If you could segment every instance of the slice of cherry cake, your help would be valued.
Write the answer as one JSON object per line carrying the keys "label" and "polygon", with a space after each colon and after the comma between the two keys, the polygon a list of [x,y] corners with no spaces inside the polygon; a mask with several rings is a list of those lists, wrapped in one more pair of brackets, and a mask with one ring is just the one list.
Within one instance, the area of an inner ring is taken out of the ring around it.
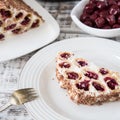
{"label": "slice of cherry cake", "polygon": [[79,104],[88,104],[86,105],[100,104],[104,102],[115,101],[120,99],[120,75],[118,72],[114,72],[105,68],[101,68],[96,65],[95,64],[90,62],[85,59],[81,58],[77,58],[73,53],[67,52],[59,52],[56,58],[56,75],[58,80],[61,87],[67,89],[69,95],[71,99],[75,102]]}
{"label": "slice of cherry cake", "polygon": [[32,28],[36,28],[36,27],[40,26],[40,24],[44,22],[44,21],[40,15],[36,12],[22,0],[0,0],[0,40],[2,40],[7,36],[10,34],[19,34],[27,31]]}

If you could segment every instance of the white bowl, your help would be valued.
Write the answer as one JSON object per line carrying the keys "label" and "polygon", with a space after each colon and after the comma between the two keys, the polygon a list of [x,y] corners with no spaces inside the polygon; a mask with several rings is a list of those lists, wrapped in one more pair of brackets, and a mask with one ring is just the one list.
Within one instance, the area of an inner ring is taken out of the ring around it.
{"label": "white bowl", "polygon": [[109,37],[108,38],[120,36],[120,28],[112,29],[102,29],[90,27],[81,22],[79,19],[82,13],[85,6],[89,1],[90,0],[81,0],[73,9],[71,13],[71,17],[74,22],[80,29],[89,34],[96,36],[103,37],[107,37],[105,38]]}

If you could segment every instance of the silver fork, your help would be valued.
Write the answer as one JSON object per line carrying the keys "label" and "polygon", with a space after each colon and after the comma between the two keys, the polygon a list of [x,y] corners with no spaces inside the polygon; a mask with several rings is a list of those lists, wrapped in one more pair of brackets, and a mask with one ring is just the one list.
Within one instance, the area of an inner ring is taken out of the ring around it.
{"label": "silver fork", "polygon": [[25,103],[28,102],[35,100],[37,97],[38,99],[38,95],[36,91],[32,88],[24,88],[26,89],[21,89],[17,90],[14,92],[13,93],[10,98],[8,103],[7,103],[0,108],[0,112],[4,110],[10,106],[13,105],[20,105]]}

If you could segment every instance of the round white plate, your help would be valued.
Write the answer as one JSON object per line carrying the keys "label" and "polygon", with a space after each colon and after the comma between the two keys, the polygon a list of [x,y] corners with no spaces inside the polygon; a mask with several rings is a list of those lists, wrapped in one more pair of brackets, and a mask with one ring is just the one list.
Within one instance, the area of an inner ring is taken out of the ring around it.
{"label": "round white plate", "polygon": [[60,32],[60,29],[58,24],[54,18],[38,3],[34,0],[24,0],[25,2],[35,10],[42,16],[45,21],[40,27],[30,30],[27,32],[19,35],[13,36],[10,37],[5,39],[4,41],[0,41],[0,62],[3,61],[13,59],[21,56],[31,52],[51,42],[57,38]]}
{"label": "round white plate", "polygon": [[52,44],[38,52],[28,61],[23,70],[21,74],[19,85],[19,88],[26,88],[31,87],[35,88],[38,92],[40,96],[40,98],[39,99],[29,103],[25,104],[25,105],[27,109],[31,114],[35,120],[111,120],[115,119],[116,120],[120,120],[120,102],[118,102],[106,103],[100,106],[95,105],[97,106],[78,105],[74,103],[70,100],[69,96],[66,95],[66,90],[60,88],[55,76],[55,59],[57,52],[62,51],[72,51],[81,57],[85,58],[93,62],[99,66],[106,67],[113,70],[118,71],[120,71],[120,43],[105,39],[92,37],[82,37],[78,38],[74,38],[65,40]]}

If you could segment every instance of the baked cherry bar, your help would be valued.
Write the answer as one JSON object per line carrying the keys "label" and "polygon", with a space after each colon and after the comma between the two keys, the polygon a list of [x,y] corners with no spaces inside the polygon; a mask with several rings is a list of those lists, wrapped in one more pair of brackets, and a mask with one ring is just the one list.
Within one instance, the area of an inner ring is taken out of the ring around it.
{"label": "baked cherry bar", "polygon": [[120,98],[120,75],[118,72],[114,72],[105,68],[101,68],[94,64],[95,63],[90,62],[85,59],[81,58],[77,58],[73,53],[67,52],[59,52],[57,56],[56,65],[56,75],[61,87],[67,89],[68,93],[70,97],[75,103],[82,104],[92,105],[95,104],[100,104],[104,102],[115,101],[119,100]]}
{"label": "baked cherry bar", "polygon": [[0,40],[1,40],[10,34],[18,34],[28,31],[29,29],[38,27],[40,24],[44,22],[44,21],[40,15],[36,12],[22,0],[0,0]]}

